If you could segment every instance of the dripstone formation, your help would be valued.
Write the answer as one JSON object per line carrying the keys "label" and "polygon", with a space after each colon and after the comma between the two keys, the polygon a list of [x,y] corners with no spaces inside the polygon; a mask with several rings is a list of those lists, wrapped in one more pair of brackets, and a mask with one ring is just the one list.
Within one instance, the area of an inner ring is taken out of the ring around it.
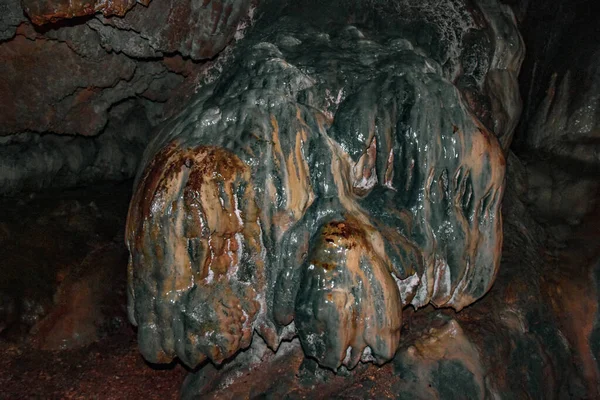
{"label": "dripstone formation", "polygon": [[326,5],[311,1],[272,5],[234,51],[234,56],[216,82],[204,86],[180,114],[164,124],[147,149],[130,206],[126,236],[129,252],[129,319],[138,326],[139,349],[150,362],[168,362],[176,357],[192,368],[208,360],[216,364],[228,362],[255,341],[262,340],[275,352],[283,341],[299,338],[304,354],[328,369],[353,368],[361,361],[382,364],[393,358],[401,342],[402,310],[409,305],[418,309],[430,304],[460,310],[484,296],[494,282],[500,260],[502,241],[501,205],[505,178],[505,153],[521,109],[516,78],[524,52],[512,11],[497,1],[338,1]]}

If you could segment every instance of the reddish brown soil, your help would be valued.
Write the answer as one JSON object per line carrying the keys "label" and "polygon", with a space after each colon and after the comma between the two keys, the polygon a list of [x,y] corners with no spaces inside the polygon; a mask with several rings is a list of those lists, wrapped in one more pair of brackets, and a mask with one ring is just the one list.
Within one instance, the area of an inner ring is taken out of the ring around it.
{"label": "reddish brown soil", "polygon": [[165,366],[150,366],[143,359],[139,353],[133,332],[124,330],[82,349],[50,352],[34,349],[30,347],[22,348],[4,343],[0,345],[0,398],[6,399],[176,399],[186,373],[184,368],[176,364]]}

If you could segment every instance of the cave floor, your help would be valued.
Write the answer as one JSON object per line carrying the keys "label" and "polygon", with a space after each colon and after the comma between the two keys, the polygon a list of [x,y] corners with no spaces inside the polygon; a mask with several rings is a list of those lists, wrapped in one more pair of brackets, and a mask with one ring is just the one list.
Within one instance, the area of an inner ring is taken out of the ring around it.
{"label": "cave floor", "polygon": [[153,366],[146,363],[137,349],[135,330],[127,321],[125,311],[126,298],[125,294],[127,254],[123,238],[124,225],[132,182],[101,185],[92,189],[53,191],[42,194],[0,199],[0,399],[42,398],[47,399],[176,399],[186,372],[181,365]]}
{"label": "cave floor", "polygon": [[130,331],[113,335],[81,349],[57,351],[49,351],[3,343],[0,346],[0,398],[5,399],[163,399],[176,399],[186,372],[183,367],[176,364],[161,368],[148,366],[139,353],[134,334]]}

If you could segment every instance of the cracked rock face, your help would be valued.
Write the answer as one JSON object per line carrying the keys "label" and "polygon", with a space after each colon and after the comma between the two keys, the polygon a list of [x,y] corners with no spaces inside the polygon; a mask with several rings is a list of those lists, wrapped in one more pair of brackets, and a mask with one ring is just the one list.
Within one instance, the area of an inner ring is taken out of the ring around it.
{"label": "cracked rock face", "polygon": [[[0,6],[0,111],[0,168],[0,194],[102,180],[131,177],[141,156],[139,149],[147,145],[153,127],[178,110],[180,100],[194,92],[202,77],[218,62],[216,58],[235,37],[240,37],[251,10],[251,0],[146,2],[136,5],[136,1],[31,1],[4,1]],[[133,121],[144,121],[131,129],[132,121],[124,121],[122,126],[116,126],[124,106],[136,111]],[[114,165],[122,165],[128,156],[130,165],[114,173],[115,167],[102,168],[99,164],[106,161]],[[110,152],[95,152],[89,149],[112,148]],[[122,138],[116,139],[120,147],[116,146],[114,132],[120,131]],[[106,159],[106,154],[114,154],[113,160]],[[13,154],[20,154],[18,160],[14,160]]]}
{"label": "cracked rock face", "polygon": [[70,0],[22,0],[23,9],[34,23],[39,25],[50,22],[55,22],[64,19],[87,16],[101,11],[105,16],[114,15],[123,17],[137,2],[147,6],[151,0],[98,0],[92,1],[78,0],[74,1]]}
{"label": "cracked rock face", "polygon": [[[359,361],[382,363],[393,357],[399,345],[402,310],[406,305],[463,308],[483,296],[493,283],[498,268],[502,242],[501,201],[503,197],[505,162],[500,140],[511,136],[521,106],[514,94],[523,49],[510,9],[494,1],[483,0],[470,7],[455,0],[419,6],[383,0],[368,2],[341,1],[325,5],[308,2],[288,6],[283,13],[265,17],[238,46],[234,59],[216,82],[204,87],[179,116],[167,122],[148,147],[131,204],[126,232],[129,251],[129,316],[138,327],[140,350],[151,362],[168,362],[176,356],[192,367],[207,359],[220,364],[248,346],[255,331],[275,350],[282,340],[298,336],[305,354],[331,369],[356,366]],[[474,66],[473,57],[488,60]]]}
{"label": "cracked rock face", "polygon": [[[0,46],[1,73],[3,77],[0,99],[2,105],[0,117],[4,122],[0,131],[3,135],[30,131],[77,135],[98,135],[106,123],[106,115],[111,106],[123,100],[138,96],[145,98],[149,91],[168,93],[181,83],[181,78],[160,61],[165,54],[189,57],[195,60],[213,57],[220,52],[233,37],[240,21],[247,13],[251,2],[243,0],[223,2],[216,1],[197,6],[195,2],[180,2],[173,4],[162,2],[145,7],[137,6],[124,18],[99,17],[64,27],[52,25],[35,29],[27,24],[22,25],[15,38]],[[179,17],[180,13],[188,18],[190,23],[185,25]],[[150,100],[164,102],[168,97]],[[49,3],[59,7],[60,2]],[[110,2],[111,7],[117,4]]]}
{"label": "cracked rock face", "polygon": [[[82,57],[71,50],[67,44],[56,41],[32,40],[19,36],[0,47],[0,57],[9,62],[3,62],[0,73],[4,76],[12,76],[16,79],[3,80],[1,90],[5,97],[11,96],[12,101],[5,101],[2,110],[3,132],[8,133],[18,133],[22,131],[48,131],[74,135],[77,134],[90,135],[98,134],[107,122],[106,113],[116,95],[121,98],[135,94],[135,89],[128,84],[134,77],[136,70],[135,62],[122,55],[101,53],[95,58]],[[47,73],[54,79],[30,82],[34,77],[45,77]],[[60,64],[53,61],[55,57],[61,60]],[[72,74],[73,70],[80,70],[80,74]],[[90,81],[95,82],[93,87],[87,86]],[[27,120],[22,119],[23,114],[30,116]],[[129,93],[123,93],[124,86],[129,87],[124,91]]]}
{"label": "cracked rock face", "polygon": [[200,60],[212,58],[225,48],[234,36],[239,27],[240,20],[246,16],[252,4],[252,0],[214,0],[192,1],[165,0],[151,3],[147,9],[138,6],[133,9],[123,18],[99,18],[100,22],[105,25],[100,34],[109,44],[115,43],[116,49],[121,45],[126,53],[129,43],[129,39],[120,35],[115,36],[115,40],[110,40],[110,31],[131,31],[131,35],[145,42],[145,46],[159,55],[176,53],[194,60]]}
{"label": "cracked rock face", "polygon": [[25,19],[23,15],[19,4],[19,0],[5,0],[0,5],[0,41],[9,39],[13,37],[19,24]]}

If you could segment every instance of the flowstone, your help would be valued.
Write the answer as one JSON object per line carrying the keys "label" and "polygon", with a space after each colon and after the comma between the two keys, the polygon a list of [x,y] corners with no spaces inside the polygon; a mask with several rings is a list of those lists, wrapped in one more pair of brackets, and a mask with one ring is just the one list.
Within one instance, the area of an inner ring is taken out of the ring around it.
{"label": "flowstone", "polygon": [[130,207],[126,234],[129,251],[129,318],[137,325],[140,350],[150,362],[168,362],[176,357],[192,368],[208,359],[219,365],[250,346],[255,331],[273,351],[285,340],[298,336],[305,355],[334,370],[343,365],[351,369],[361,361],[381,364],[393,358],[399,345],[403,309],[406,305],[463,308],[482,297],[492,285],[498,268],[502,244],[501,204],[504,186],[505,158],[499,139],[508,144],[520,110],[516,77],[524,54],[511,9],[495,1],[372,1],[356,2],[349,0],[323,4],[307,1],[284,6],[262,5],[264,16],[238,45],[232,62],[215,82],[202,88],[188,106],[161,129],[147,150]]}

